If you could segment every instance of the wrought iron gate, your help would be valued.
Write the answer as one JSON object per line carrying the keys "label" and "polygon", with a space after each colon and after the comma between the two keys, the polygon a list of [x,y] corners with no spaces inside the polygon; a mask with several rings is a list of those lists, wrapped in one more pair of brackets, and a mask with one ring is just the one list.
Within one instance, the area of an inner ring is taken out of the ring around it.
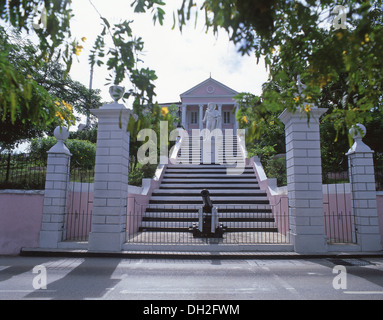
{"label": "wrought iron gate", "polygon": [[67,195],[67,207],[64,236],[66,241],[88,241],[89,234],[91,229],[93,209],[94,170],[72,169],[70,173],[70,180]]}

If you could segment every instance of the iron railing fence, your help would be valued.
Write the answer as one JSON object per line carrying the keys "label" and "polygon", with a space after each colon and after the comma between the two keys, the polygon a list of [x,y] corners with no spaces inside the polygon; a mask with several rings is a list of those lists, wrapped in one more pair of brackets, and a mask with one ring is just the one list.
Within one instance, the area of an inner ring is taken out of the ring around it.
{"label": "iron railing fence", "polygon": [[356,243],[356,238],[354,218],[352,207],[350,179],[348,170],[343,172],[333,173],[324,173],[323,176],[324,187],[323,188],[324,208],[325,230],[327,238],[327,242],[331,244],[348,243]]}
{"label": "iron railing fence", "polygon": [[377,170],[375,170],[375,175],[376,191],[383,191],[383,168],[377,168]]}
{"label": "iron railing fence", "polygon": [[323,184],[325,185],[332,184],[349,183],[349,172],[347,171],[343,171],[341,172],[323,172],[322,175]]}
{"label": "iron railing fence", "polygon": [[216,243],[221,244],[290,244],[289,234],[288,209],[283,208],[282,200],[275,205],[233,206],[218,206],[219,223],[226,228],[222,238],[208,237],[193,237],[193,227],[198,226],[199,220],[198,207],[194,205],[178,205],[166,206],[165,210],[163,206],[149,206],[141,205],[135,202],[128,208],[127,221],[127,243],[152,245],[159,244],[196,245]]}
{"label": "iron railing fence", "polygon": [[93,212],[94,186],[94,169],[71,168],[70,172],[69,185],[67,193],[67,207],[66,214],[65,233],[64,233],[66,241],[88,241],[89,235],[91,228]]}
{"label": "iron railing fence", "polygon": [[375,176],[376,190],[379,191],[383,191],[383,154],[381,153],[374,153],[374,168]]}
{"label": "iron railing fence", "polygon": [[44,157],[37,158],[26,153],[20,154],[0,154],[0,189],[9,189],[32,190],[45,190],[46,171],[47,163]]}

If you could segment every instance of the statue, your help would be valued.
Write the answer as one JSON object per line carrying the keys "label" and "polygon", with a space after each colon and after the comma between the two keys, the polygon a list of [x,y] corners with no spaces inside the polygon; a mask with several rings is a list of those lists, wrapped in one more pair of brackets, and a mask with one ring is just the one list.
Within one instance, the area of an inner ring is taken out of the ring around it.
{"label": "statue", "polygon": [[208,106],[203,123],[206,123],[206,129],[210,131],[210,132],[216,129],[219,129],[221,124],[221,121],[222,117],[218,110],[216,110],[216,105],[213,103],[209,103]]}

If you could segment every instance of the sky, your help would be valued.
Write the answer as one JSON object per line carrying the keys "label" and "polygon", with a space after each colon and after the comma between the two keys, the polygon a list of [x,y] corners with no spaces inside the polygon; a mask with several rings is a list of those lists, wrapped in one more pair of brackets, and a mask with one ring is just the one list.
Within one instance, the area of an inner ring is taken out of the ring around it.
{"label": "sky", "polygon": [[[91,0],[97,9],[111,24],[120,22],[124,20],[134,20],[132,26],[134,34],[141,37],[145,43],[144,54],[139,58],[144,61],[139,67],[154,69],[158,78],[155,82],[158,103],[177,102],[181,100],[179,95],[210,77],[239,92],[249,92],[260,95],[262,85],[267,79],[267,73],[263,61],[258,64],[255,56],[242,56],[230,42],[226,31],[221,30],[217,36],[211,32],[205,33],[204,20],[203,14],[201,14],[196,27],[193,19],[182,33],[176,28],[172,31],[173,21],[173,12],[181,4],[180,0],[171,0],[166,6],[166,18],[162,27],[158,23],[154,26],[150,12],[145,14],[135,14],[130,6],[131,0]],[[71,24],[72,34],[76,39],[87,38],[82,53],[74,63],[70,74],[72,78],[88,86],[90,77],[90,69],[88,60],[89,52],[93,45],[97,35],[102,31],[101,21],[99,16],[88,0],[73,0],[72,5],[74,16]],[[106,68],[96,68],[93,81],[93,88],[101,90],[104,101],[111,101],[105,79],[108,75]],[[130,90],[129,80],[121,84]]]}

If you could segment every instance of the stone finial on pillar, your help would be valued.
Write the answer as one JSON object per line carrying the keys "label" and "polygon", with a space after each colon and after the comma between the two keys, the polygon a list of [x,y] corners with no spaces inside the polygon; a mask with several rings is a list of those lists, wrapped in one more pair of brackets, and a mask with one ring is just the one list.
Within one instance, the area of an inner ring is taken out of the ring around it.
{"label": "stone finial on pillar", "polygon": [[373,152],[362,140],[366,134],[366,129],[362,124],[358,124],[350,129],[350,134],[355,142],[347,154],[349,161],[349,166],[351,189],[351,195],[353,211],[355,218],[356,241],[360,246],[362,251],[378,251],[382,250],[381,236],[379,230],[379,226],[377,209],[376,192],[375,178],[373,158]]}
{"label": "stone finial on pillar", "polygon": [[354,141],[354,143],[350,150],[349,150],[348,154],[350,154],[353,152],[362,152],[373,153],[373,152],[370,147],[366,145],[363,141],[363,139],[366,135],[367,131],[364,125],[360,124],[357,124],[349,130],[349,132]]}
{"label": "stone finial on pillar", "polygon": [[55,129],[54,134],[57,140],[57,144],[48,151],[47,170],[44,198],[44,200],[42,223],[40,234],[40,248],[48,248],[53,249],[58,248],[58,244],[64,240],[65,217],[66,211],[67,190],[69,179],[69,173],[71,153],[65,145],[64,142],[69,136],[68,129],[59,127]]}

